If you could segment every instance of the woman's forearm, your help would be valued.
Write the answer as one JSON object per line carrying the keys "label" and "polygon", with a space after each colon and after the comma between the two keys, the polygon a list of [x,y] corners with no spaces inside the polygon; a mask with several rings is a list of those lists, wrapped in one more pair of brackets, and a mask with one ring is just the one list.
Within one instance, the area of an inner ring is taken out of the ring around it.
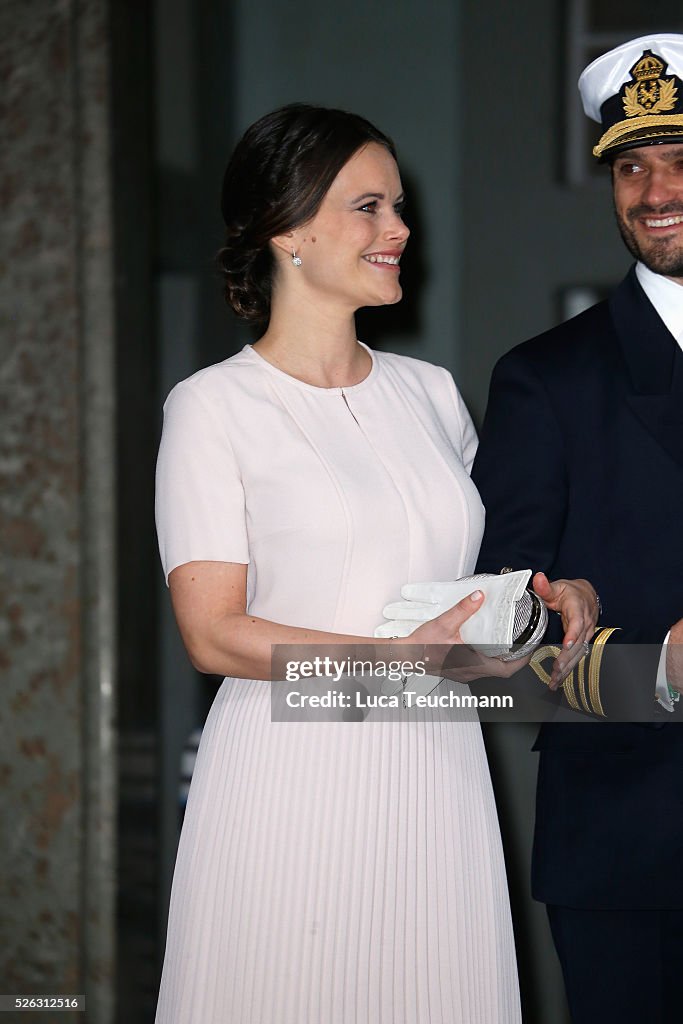
{"label": "woman's forearm", "polygon": [[272,663],[273,647],[280,646],[320,648],[319,655],[303,650],[296,656],[303,660],[326,656],[336,661],[370,661],[377,665],[391,661],[412,661],[416,658],[415,647],[420,648],[432,674],[438,671],[445,657],[454,644],[461,644],[460,626],[480,607],[483,593],[476,591],[433,619],[423,623],[409,636],[401,638],[379,638],[292,626],[267,620],[246,612],[247,594],[247,569],[246,564],[196,561],[175,568],[168,577],[175,614],[190,659],[198,670],[210,674],[265,680],[282,678]]}
{"label": "woman's forearm", "polygon": [[243,613],[228,613],[201,629],[201,635],[192,635],[187,628],[182,630],[184,642],[193,665],[201,672],[233,677],[269,680],[273,678],[272,650],[275,645],[313,645],[321,647],[321,653],[337,660],[386,660],[392,655],[392,646],[406,641],[381,639],[288,626]]}

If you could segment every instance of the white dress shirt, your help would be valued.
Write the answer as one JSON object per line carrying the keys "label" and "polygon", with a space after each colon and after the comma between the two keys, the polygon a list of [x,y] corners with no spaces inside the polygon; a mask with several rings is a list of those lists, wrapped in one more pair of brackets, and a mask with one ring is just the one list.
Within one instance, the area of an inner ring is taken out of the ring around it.
{"label": "white dress shirt", "polygon": [[654,273],[639,261],[636,266],[636,275],[643,290],[667,328],[676,340],[683,350],[683,284],[662,275]]}

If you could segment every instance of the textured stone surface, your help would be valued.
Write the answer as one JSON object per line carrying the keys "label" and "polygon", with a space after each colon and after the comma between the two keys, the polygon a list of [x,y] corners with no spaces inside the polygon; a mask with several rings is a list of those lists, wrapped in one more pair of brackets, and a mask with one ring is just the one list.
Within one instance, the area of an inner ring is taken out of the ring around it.
{"label": "textured stone surface", "polygon": [[[105,1],[23,0],[0,7],[0,81],[4,146],[0,188],[4,241],[1,255],[3,327],[0,366],[0,526],[4,552],[0,604],[3,699],[0,708],[0,974],[3,992],[84,992],[91,963],[84,951],[89,909],[95,901],[107,913],[105,893],[112,880],[110,858],[93,891],[90,833],[105,830],[109,844],[111,798],[86,786],[85,765],[93,760],[91,729],[94,704],[100,715],[101,666],[92,658],[93,610],[101,615],[98,600],[86,607],[93,567],[107,563],[112,547],[104,538],[104,559],[93,550],[92,493],[111,486],[106,461],[94,471],[85,431],[99,422],[106,442],[112,411],[100,394],[112,389],[106,374],[111,328],[107,146]],[[91,387],[89,366],[104,363],[105,373],[96,390]],[[105,979],[112,967],[100,957],[98,971]],[[101,750],[102,734],[93,740]]]}

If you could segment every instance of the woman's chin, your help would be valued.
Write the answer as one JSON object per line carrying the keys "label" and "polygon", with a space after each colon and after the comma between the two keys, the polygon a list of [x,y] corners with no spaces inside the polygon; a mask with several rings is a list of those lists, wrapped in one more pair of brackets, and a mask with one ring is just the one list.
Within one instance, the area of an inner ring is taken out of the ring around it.
{"label": "woman's chin", "polygon": [[402,297],[402,291],[401,287],[397,285],[393,290],[385,289],[382,293],[377,295],[374,299],[370,299],[364,304],[367,306],[379,306],[395,304],[401,301]]}

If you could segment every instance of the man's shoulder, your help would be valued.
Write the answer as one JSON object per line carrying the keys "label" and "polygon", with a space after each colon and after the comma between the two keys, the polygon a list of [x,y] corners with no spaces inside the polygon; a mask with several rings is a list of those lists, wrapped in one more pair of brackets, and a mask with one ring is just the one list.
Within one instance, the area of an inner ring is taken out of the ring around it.
{"label": "man's shoulder", "polygon": [[500,359],[498,365],[504,367],[524,367],[541,371],[555,367],[566,370],[574,366],[583,370],[587,364],[598,366],[605,360],[611,361],[619,344],[618,331],[628,330],[628,326],[640,313],[647,300],[637,280],[634,266],[608,298],[588,308],[579,314],[514,347]]}
{"label": "man's shoulder", "polygon": [[500,359],[499,364],[523,363],[541,368],[545,367],[549,368],[556,365],[581,364],[586,359],[594,360],[602,350],[612,348],[614,341],[614,328],[610,314],[608,301],[602,301],[570,319],[514,347]]}

